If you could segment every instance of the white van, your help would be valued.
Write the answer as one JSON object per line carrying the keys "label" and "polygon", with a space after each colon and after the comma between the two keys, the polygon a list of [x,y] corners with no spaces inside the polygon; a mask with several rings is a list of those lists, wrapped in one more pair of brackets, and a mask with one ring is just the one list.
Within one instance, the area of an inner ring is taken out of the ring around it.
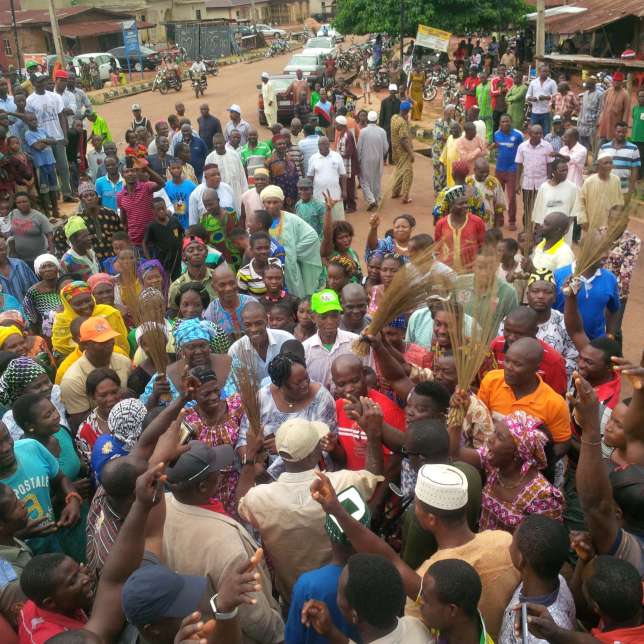
{"label": "white van", "polygon": [[99,67],[100,78],[102,82],[106,82],[110,80],[110,72],[112,61],[115,61],[117,69],[121,69],[120,63],[118,61],[114,56],[108,53],[99,52],[97,53],[90,53],[78,55],[73,58],[73,63],[77,76],[80,76],[80,62],[89,64],[91,58],[93,58]]}

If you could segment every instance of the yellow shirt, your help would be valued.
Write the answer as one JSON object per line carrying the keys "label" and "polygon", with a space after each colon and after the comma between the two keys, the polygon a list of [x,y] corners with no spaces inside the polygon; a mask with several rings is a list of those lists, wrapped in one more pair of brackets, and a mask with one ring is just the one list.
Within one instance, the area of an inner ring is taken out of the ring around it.
{"label": "yellow shirt", "polygon": [[[56,372],[55,380],[55,384],[60,385],[63,377],[67,371],[83,354],[77,345],[72,352],[66,356],[64,360],[60,364]],[[114,351],[127,357],[128,356],[122,348],[115,344]],[[124,388],[125,383],[122,383]]]}

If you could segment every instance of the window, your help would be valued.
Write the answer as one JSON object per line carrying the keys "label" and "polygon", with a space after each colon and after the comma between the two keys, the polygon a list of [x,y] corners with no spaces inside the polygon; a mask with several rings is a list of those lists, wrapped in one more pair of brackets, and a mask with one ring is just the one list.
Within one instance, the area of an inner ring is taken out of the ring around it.
{"label": "window", "polygon": [[12,52],[11,44],[10,40],[5,38],[4,40],[3,38],[3,44],[4,54],[9,56],[13,55]]}
{"label": "window", "polygon": [[201,20],[201,10],[197,9],[198,10],[195,10],[196,19],[199,20]]}

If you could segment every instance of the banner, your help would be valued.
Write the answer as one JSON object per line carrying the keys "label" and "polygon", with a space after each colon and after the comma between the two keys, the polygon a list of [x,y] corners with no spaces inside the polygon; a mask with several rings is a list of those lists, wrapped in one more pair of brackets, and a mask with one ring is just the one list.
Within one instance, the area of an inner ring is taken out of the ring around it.
{"label": "banner", "polygon": [[122,21],[122,28],[124,51],[124,55],[127,61],[128,71],[131,74],[132,65],[130,60],[139,61],[141,68],[141,72],[143,72],[143,64],[140,50],[138,30],[135,20]]}
{"label": "banner", "polygon": [[43,72],[47,72],[47,53],[24,53],[23,56],[25,66],[29,62],[35,62],[41,66]]}
{"label": "banner", "polygon": [[419,24],[415,42],[415,46],[421,46],[444,52],[448,52],[449,41],[452,33]]}

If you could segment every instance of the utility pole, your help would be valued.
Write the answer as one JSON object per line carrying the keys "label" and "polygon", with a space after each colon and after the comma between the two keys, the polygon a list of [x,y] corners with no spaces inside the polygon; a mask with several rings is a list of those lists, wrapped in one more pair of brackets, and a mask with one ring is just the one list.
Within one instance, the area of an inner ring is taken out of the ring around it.
{"label": "utility pole", "polygon": [[404,35],[403,31],[404,17],[404,0],[400,0],[400,59],[401,69],[404,61],[404,55],[403,53],[404,49],[403,45]]}
{"label": "utility pole", "polygon": [[538,57],[544,56],[545,52],[545,0],[537,0],[537,9],[536,32],[536,41],[535,45],[536,55]]}
{"label": "utility pole", "polygon": [[19,41],[16,21],[14,0],[10,0],[10,5],[12,20],[12,28],[15,41],[16,51],[17,70],[20,78],[22,67],[22,58]]}
{"label": "utility pole", "polygon": [[65,67],[62,44],[59,29],[57,18],[55,13],[54,0],[48,0],[48,5],[49,13],[52,29],[52,35],[54,43],[55,52],[61,65]]}

